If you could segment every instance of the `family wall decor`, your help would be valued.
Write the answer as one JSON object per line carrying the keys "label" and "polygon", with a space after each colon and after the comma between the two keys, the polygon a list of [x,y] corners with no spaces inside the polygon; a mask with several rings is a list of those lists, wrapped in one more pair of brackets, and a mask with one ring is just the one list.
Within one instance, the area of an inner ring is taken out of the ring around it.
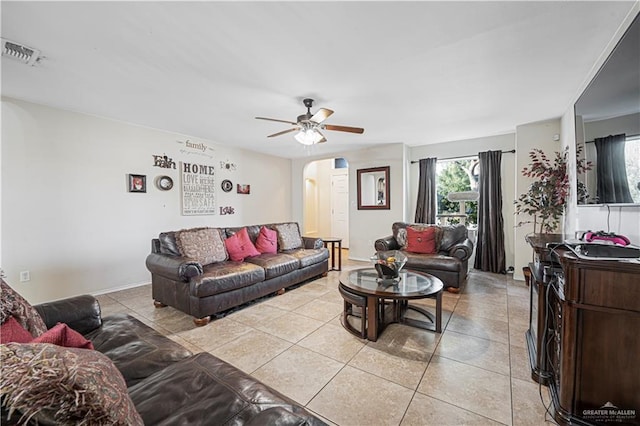
{"label": "family wall decor", "polygon": [[129,192],[146,193],[146,175],[134,174],[128,174],[128,188]]}
{"label": "family wall decor", "polygon": [[216,199],[215,195],[216,185],[216,174],[215,167],[211,165],[186,162],[180,162],[182,190],[182,215],[207,215],[216,214]]}
{"label": "family wall decor", "polygon": [[167,168],[171,168],[176,169],[176,163],[174,162],[172,158],[170,158],[166,155],[153,155],[154,161],[154,166],[156,167]]}

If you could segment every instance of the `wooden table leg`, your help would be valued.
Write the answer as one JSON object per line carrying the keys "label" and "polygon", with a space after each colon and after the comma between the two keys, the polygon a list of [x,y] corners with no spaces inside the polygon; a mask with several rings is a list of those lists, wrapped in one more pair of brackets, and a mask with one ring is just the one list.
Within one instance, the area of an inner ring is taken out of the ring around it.
{"label": "wooden table leg", "polygon": [[435,326],[436,330],[434,330],[438,333],[442,333],[442,291],[441,291],[437,293],[436,302],[436,322]]}
{"label": "wooden table leg", "polygon": [[367,339],[371,341],[377,341],[378,333],[378,298],[374,296],[367,296]]}
{"label": "wooden table leg", "polygon": [[341,271],[341,265],[342,261],[341,256],[342,258],[341,239],[338,243],[338,271]]}

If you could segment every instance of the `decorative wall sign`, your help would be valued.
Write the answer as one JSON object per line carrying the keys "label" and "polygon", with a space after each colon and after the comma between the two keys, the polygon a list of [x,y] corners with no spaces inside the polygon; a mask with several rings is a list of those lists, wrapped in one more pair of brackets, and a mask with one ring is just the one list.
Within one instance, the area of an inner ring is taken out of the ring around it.
{"label": "decorative wall sign", "polygon": [[180,149],[180,153],[186,155],[193,155],[204,156],[209,158],[213,158],[214,149],[202,142],[195,142],[190,140],[182,141],[178,140],[177,143],[184,147]]}
{"label": "decorative wall sign", "polygon": [[181,173],[182,195],[182,215],[209,215],[216,214],[215,191],[215,167],[210,165],[182,162],[180,166]]}
{"label": "decorative wall sign", "polygon": [[176,169],[176,164],[173,160],[173,159],[165,155],[153,155],[154,161],[154,166],[164,168],[171,168]]}
{"label": "decorative wall sign", "polygon": [[250,185],[246,184],[237,184],[237,193],[240,194],[250,194]]}
{"label": "decorative wall sign", "polygon": [[230,206],[225,206],[227,207],[220,207],[220,215],[235,214],[235,212],[234,208]]}
{"label": "decorative wall sign", "polygon": [[226,179],[222,181],[221,186],[222,190],[225,192],[230,192],[233,188],[233,184],[230,180]]}
{"label": "decorative wall sign", "polygon": [[235,171],[237,167],[236,164],[228,160],[224,161],[220,161],[220,168],[224,170],[233,171]]}
{"label": "decorative wall sign", "polygon": [[129,192],[133,192],[146,193],[146,175],[130,174],[128,176],[129,188]]}
{"label": "decorative wall sign", "polygon": [[172,178],[168,176],[159,176],[157,180],[157,185],[159,189],[164,190],[169,190],[173,188],[174,183]]}

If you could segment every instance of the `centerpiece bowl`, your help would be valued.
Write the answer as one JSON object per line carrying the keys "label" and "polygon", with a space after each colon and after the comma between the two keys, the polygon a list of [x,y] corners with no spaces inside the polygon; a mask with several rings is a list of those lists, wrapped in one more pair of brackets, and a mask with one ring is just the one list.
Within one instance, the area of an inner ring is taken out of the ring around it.
{"label": "centerpiece bowl", "polygon": [[391,250],[387,251],[378,251],[371,259],[377,272],[379,280],[383,280],[386,281],[391,280],[396,282],[399,281],[399,275],[400,271],[407,262],[407,258],[405,254],[396,250]]}

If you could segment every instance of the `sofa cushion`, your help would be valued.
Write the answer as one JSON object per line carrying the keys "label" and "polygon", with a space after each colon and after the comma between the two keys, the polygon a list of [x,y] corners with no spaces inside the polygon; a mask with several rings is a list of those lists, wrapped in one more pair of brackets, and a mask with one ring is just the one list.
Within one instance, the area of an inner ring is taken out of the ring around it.
{"label": "sofa cushion", "polygon": [[4,323],[10,316],[14,317],[18,323],[34,337],[36,337],[45,332],[47,328],[42,318],[33,306],[25,299],[8,285],[3,279],[0,279],[0,324]]}
{"label": "sofa cushion", "polygon": [[191,352],[147,326],[132,316],[125,314],[118,314],[104,317],[102,327],[84,335],[92,341],[96,349],[110,358],[122,374],[128,386],[129,386],[175,362],[190,356]]}
{"label": "sofa cushion", "polygon": [[143,425],[142,420],[129,397],[123,377],[111,361],[104,355],[97,351],[73,348],[66,348],[45,343],[32,343],[26,344],[10,343],[1,346],[2,374],[1,380],[4,403],[12,410],[19,410],[12,415],[22,416],[26,419],[33,415],[34,420],[47,424],[90,424]]}
{"label": "sofa cushion", "polygon": [[415,253],[432,254],[437,252],[437,228],[432,226],[423,227],[413,226],[409,226],[406,228],[407,236],[407,241],[406,250]]}
{"label": "sofa cushion", "polygon": [[[149,425],[202,424],[205,419],[207,424],[226,425],[307,425],[325,425],[320,420],[314,417],[298,404],[231,365],[205,352],[196,355],[171,366],[159,372],[129,389],[130,396],[145,423]],[[279,413],[286,412],[287,416],[269,415],[277,408]]]}
{"label": "sofa cushion", "polygon": [[300,268],[300,262],[296,257],[283,253],[274,253],[276,254],[267,253],[255,257],[247,258],[245,262],[251,263],[260,267],[265,271],[265,278],[268,279],[274,278],[296,270]]}
{"label": "sofa cushion", "polygon": [[297,258],[300,264],[300,268],[302,268],[322,262],[329,258],[329,251],[323,248],[321,249],[300,249],[292,250],[285,253],[296,258]]}
{"label": "sofa cushion", "polygon": [[405,252],[407,258],[407,262],[404,268],[409,270],[411,269],[415,269],[419,271],[424,271],[428,273],[431,270],[438,270],[456,272],[460,271],[461,265],[461,261],[457,258],[439,254],[420,254]]}
{"label": "sofa cushion", "polygon": [[256,240],[256,249],[261,253],[277,253],[278,243],[278,235],[277,231],[268,228],[264,226],[261,226],[259,234]]}
{"label": "sofa cushion", "polygon": [[441,240],[440,242],[439,251],[449,251],[454,245],[463,241],[467,238],[468,234],[467,227],[463,224],[456,225],[441,226],[442,234]]}
{"label": "sofa cushion", "polygon": [[242,229],[233,235],[225,239],[224,243],[230,259],[233,261],[243,261],[245,258],[260,255],[260,253],[253,244],[249,237],[246,227]]}
{"label": "sofa cushion", "polygon": [[5,343],[13,342],[20,343],[28,343],[32,341],[33,337],[25,328],[20,325],[16,319],[12,315],[0,326],[0,343],[4,344]]}
{"label": "sofa cushion", "polygon": [[182,256],[197,260],[201,265],[205,265],[226,260],[228,257],[224,242],[218,228],[196,228],[194,229],[189,229],[176,232],[176,242]]}
{"label": "sofa cushion", "polygon": [[272,225],[278,234],[278,240],[279,250],[283,251],[295,249],[303,247],[303,241],[300,234],[299,228],[297,223],[283,223]]}
{"label": "sofa cushion", "polygon": [[181,256],[180,250],[177,245],[176,239],[175,232],[172,231],[168,232],[164,232],[160,233],[158,238],[160,245],[160,253],[164,254],[168,254],[174,256]]}
{"label": "sofa cushion", "polygon": [[257,256],[248,258],[243,262],[222,262],[205,266],[203,274],[192,278],[190,282],[191,287],[190,290],[192,296],[200,298],[226,292],[251,285],[265,280],[265,269],[248,262],[261,256]]}

